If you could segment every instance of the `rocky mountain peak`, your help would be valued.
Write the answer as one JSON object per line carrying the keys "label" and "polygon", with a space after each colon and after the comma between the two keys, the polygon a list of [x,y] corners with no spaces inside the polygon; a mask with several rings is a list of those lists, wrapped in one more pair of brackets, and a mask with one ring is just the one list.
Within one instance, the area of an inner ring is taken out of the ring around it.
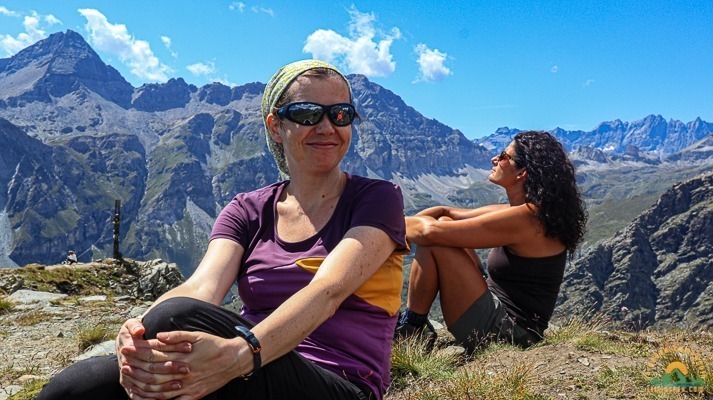
{"label": "rocky mountain peak", "polygon": [[627,124],[618,119],[612,121],[607,121],[600,123],[596,128],[595,126],[594,132],[601,133],[599,134],[614,131],[622,131],[627,129]]}
{"label": "rocky mountain peak", "polygon": [[34,101],[51,102],[53,98],[62,97],[83,87],[125,108],[130,104],[133,87],[112,67],[104,63],[82,36],[70,29],[65,32],[55,33],[21,51],[0,65],[5,65],[0,72],[0,100],[11,107],[23,101],[28,102]]}
{"label": "rocky mountain peak", "polygon": [[190,95],[198,90],[196,86],[187,84],[182,78],[173,78],[165,83],[155,83],[145,84],[135,90],[131,104],[136,110],[152,112],[184,107],[190,100]]}
{"label": "rocky mountain peak", "polygon": [[256,82],[252,82],[240,86],[236,86],[231,89],[231,99],[234,100],[252,99],[256,99],[260,100],[265,87],[265,83]]}
{"label": "rocky mountain peak", "polygon": [[[348,154],[345,160],[345,166],[356,173],[365,173],[364,164],[379,175],[388,179],[397,174],[404,176],[417,176],[428,173],[434,173],[455,176],[458,170],[467,166],[489,166],[490,155],[486,149],[468,140],[462,133],[447,126],[434,119],[428,118],[406,104],[401,97],[389,90],[370,81],[364,75],[348,75],[348,79],[352,88],[356,104],[362,119],[356,130],[358,139],[355,146],[356,154],[352,153]],[[358,155],[361,160],[354,159]]]}
{"label": "rocky mountain peak", "polygon": [[232,92],[230,87],[219,82],[215,82],[204,86],[200,88],[198,95],[200,100],[211,104],[215,104],[223,106],[227,105],[232,99]]}
{"label": "rocky mountain peak", "polygon": [[362,88],[371,85],[371,83],[368,78],[364,75],[360,74],[348,74],[347,77],[353,90],[355,86]]}
{"label": "rocky mountain peak", "polygon": [[73,62],[86,58],[93,58],[100,59],[94,51],[83,38],[82,36],[68,29],[66,33],[58,32],[51,35],[47,38],[39,41],[33,45],[22,50],[15,55],[6,60],[7,64],[2,72],[7,74],[11,74],[16,72],[31,65],[39,65],[48,64],[54,61],[59,61],[58,65],[53,66],[54,72],[59,73],[66,73],[72,71],[66,68]]}
{"label": "rocky mountain peak", "polygon": [[713,132],[713,124],[709,124],[704,121],[698,116],[694,121],[690,122],[687,127],[690,131],[694,133],[698,136],[704,136]]}

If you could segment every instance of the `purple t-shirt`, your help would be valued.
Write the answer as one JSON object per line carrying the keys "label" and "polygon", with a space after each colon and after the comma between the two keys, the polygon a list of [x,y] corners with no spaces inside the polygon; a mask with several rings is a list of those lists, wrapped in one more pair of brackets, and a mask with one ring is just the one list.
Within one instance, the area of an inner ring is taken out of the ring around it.
{"label": "purple t-shirt", "polygon": [[343,302],[336,312],[297,346],[296,351],[316,364],[354,382],[367,385],[380,399],[390,384],[390,356],[392,337],[401,300],[403,255],[408,249],[405,239],[405,227],[402,196],[399,188],[392,183],[347,174],[347,183],[330,220],[316,235],[300,242],[284,242],[278,237],[275,221],[277,200],[289,181],[284,181],[247,193],[238,194],[224,209],[216,220],[210,239],[225,238],[239,243],[245,250],[237,279],[239,294],[244,304],[241,314],[258,324],[291,296],[309,284],[324,259],[338,244],[349,229],[358,226],[375,227],[387,233],[397,244],[397,248],[373,276]]}

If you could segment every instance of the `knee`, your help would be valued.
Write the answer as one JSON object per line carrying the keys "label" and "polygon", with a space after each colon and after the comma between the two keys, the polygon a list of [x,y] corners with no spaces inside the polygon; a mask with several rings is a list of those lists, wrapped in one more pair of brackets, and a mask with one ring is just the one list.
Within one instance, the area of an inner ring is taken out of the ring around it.
{"label": "knee", "polygon": [[178,297],[165,300],[154,307],[143,317],[143,324],[146,329],[145,338],[154,338],[157,333],[178,330],[184,330],[186,326],[181,322],[186,320],[191,317],[194,317],[202,313],[202,311],[211,306],[210,304],[193,298],[185,297]]}
{"label": "knee", "polygon": [[428,246],[419,246],[416,248],[415,257],[422,260],[431,259],[435,259],[441,257],[445,254],[448,254],[461,252],[465,249],[436,245],[430,245]]}
{"label": "knee", "polygon": [[126,395],[119,383],[120,374],[116,356],[102,356],[87,359],[71,365],[54,376],[42,389],[36,399],[40,400],[75,399],[126,399]]}

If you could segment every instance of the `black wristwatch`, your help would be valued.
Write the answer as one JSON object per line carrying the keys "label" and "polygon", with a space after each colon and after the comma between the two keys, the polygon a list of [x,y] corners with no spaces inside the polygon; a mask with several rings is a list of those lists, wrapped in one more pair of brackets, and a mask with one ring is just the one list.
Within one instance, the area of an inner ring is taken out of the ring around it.
{"label": "black wristwatch", "polygon": [[261,368],[261,356],[260,354],[261,348],[260,344],[258,340],[250,330],[244,326],[236,325],[235,327],[237,335],[238,336],[245,339],[252,351],[253,355],[254,369],[249,373],[240,377],[247,380],[254,376]]}

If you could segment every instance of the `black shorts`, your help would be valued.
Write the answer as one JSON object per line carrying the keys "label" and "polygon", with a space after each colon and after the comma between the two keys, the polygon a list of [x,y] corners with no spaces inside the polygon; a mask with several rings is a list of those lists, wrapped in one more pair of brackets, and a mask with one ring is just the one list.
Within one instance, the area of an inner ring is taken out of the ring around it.
{"label": "black shorts", "polygon": [[458,342],[470,350],[487,344],[494,340],[509,343],[526,348],[542,339],[538,334],[516,324],[504,309],[500,300],[490,290],[486,290],[453,325],[448,328]]}
{"label": "black shorts", "polygon": [[[366,386],[361,387],[329,371],[314,364],[296,352],[292,351],[265,366],[250,380],[236,379],[204,398],[213,400],[226,399],[332,399],[339,400],[343,399],[364,400],[377,398]],[[226,338],[236,337],[234,325],[253,326],[251,322],[230,311],[195,299],[182,297],[168,299],[155,307],[144,317],[143,322],[146,330],[145,339],[155,338],[156,333],[176,330],[197,331],[210,333]],[[78,399],[88,399],[124,400],[128,398],[123,388],[119,383],[119,368],[116,356],[103,356],[84,360],[70,366],[52,378],[45,386],[37,398],[41,400]]]}

